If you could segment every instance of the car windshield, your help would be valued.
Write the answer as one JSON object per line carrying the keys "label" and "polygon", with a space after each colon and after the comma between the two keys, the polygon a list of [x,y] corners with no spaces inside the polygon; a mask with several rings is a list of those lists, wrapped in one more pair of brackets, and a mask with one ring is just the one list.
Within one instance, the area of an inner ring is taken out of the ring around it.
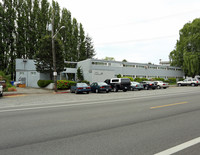
{"label": "car windshield", "polygon": [[77,87],[86,87],[89,86],[85,83],[77,83]]}
{"label": "car windshield", "polygon": [[140,84],[137,82],[131,82],[131,85],[136,84]]}
{"label": "car windshield", "polygon": [[104,82],[98,82],[99,87],[100,86],[105,85],[108,85]]}

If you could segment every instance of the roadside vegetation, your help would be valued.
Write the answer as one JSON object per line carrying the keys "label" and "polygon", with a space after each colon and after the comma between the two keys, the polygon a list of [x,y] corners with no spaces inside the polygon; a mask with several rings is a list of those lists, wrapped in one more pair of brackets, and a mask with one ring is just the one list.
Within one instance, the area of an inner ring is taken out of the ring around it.
{"label": "roadside vegetation", "polygon": [[195,19],[191,22],[186,23],[183,27],[179,32],[179,41],[178,39],[174,50],[169,54],[171,65],[174,66],[181,67],[185,74],[185,76],[190,76],[194,78],[195,76],[200,74],[200,43],[199,45],[200,39],[200,18],[196,18],[198,19]]}
{"label": "roadside vegetation", "polygon": [[3,71],[0,71],[0,82],[3,86],[3,90],[6,91],[16,91],[16,87],[11,84],[11,82],[10,75],[6,75]]}

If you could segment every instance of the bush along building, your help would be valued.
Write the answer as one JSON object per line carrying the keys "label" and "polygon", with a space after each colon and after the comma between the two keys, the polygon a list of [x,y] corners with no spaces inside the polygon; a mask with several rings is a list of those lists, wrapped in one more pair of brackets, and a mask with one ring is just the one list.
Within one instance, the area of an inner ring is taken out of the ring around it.
{"label": "bush along building", "polygon": [[[145,78],[149,79],[154,78],[162,78],[166,79],[171,78],[183,78],[184,74],[184,72],[178,67],[159,65],[140,63],[126,62],[116,61],[112,61],[93,59],[87,59],[87,60],[76,62],[65,61],[67,67],[65,67],[64,71],[58,74],[57,80],[71,80],[76,81],[77,79],[77,68],[81,68],[84,79],[90,82],[94,82],[103,81],[106,79],[113,78],[120,74],[122,76],[127,76],[135,78],[139,77],[140,78]],[[37,72],[34,60],[26,59],[16,59],[16,81],[20,81],[25,84],[29,87],[38,87],[37,82],[39,80],[48,80],[50,79],[50,75],[42,73]]]}

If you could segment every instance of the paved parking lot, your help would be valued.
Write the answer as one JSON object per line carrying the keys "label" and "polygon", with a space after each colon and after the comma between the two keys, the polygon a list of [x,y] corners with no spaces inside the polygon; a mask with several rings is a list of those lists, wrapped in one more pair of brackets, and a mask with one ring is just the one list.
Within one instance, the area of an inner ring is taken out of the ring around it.
{"label": "paved parking lot", "polygon": [[67,93],[67,91],[61,92],[57,94],[56,94],[51,90],[43,90],[27,88],[21,88],[21,91],[20,91],[14,95],[6,96],[2,98],[0,98],[0,107],[13,106],[29,105],[42,104],[50,104],[63,103],[67,103],[65,104],[76,102],[76,103],[80,103],[83,101],[89,101],[110,100],[115,100],[125,98],[130,98],[147,97],[164,95],[171,94],[182,93],[186,93],[192,91],[196,91],[200,92],[200,87],[171,87],[167,89],[148,90],[136,91],[132,91],[122,92],[124,91],[105,93],[100,93],[96,94],[96,93],[85,94],[81,94]]}

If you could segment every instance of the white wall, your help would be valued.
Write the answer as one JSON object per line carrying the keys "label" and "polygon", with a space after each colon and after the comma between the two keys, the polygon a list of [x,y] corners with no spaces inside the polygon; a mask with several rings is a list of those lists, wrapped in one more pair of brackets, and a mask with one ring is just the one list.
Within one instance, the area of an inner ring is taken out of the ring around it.
{"label": "white wall", "polygon": [[100,70],[92,70],[92,81],[90,82],[102,82],[106,80],[107,79],[113,78],[115,74],[114,75],[114,71],[110,71]]}

